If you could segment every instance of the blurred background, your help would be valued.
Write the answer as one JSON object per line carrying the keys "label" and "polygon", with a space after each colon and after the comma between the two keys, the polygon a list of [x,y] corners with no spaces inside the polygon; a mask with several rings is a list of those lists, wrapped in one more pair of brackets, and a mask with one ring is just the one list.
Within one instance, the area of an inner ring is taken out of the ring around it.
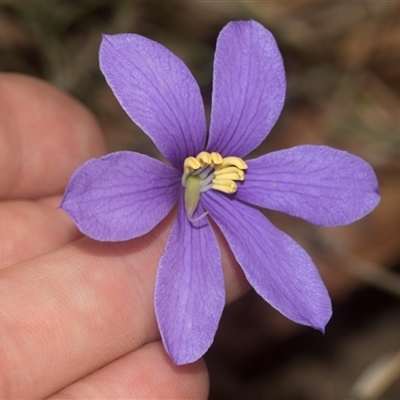
{"label": "blurred background", "polygon": [[378,208],[364,219],[346,227],[332,228],[315,227],[301,220],[270,212],[266,213],[271,220],[306,248],[318,266],[334,302],[334,314],[325,335],[292,323],[281,316],[252,292],[226,308],[215,342],[206,357],[211,377],[210,400],[274,399],[303,400],[400,399],[400,68],[400,1],[351,2],[307,1],[92,1],[0,1],[0,71],[18,72],[39,77],[72,94],[96,114],[110,143],[110,151],[128,149],[159,157],[155,147],[124,113],[112,94],[98,68],[98,51],[102,33],[137,33],[162,43],[185,61],[199,82],[208,113],[210,108],[213,54],[218,33],[229,20],[255,19],[273,32],[284,57],[288,82],[286,105],[279,121],[265,142],[253,155],[301,144],[325,144],[350,151],[370,162],[378,175],[382,199]]}

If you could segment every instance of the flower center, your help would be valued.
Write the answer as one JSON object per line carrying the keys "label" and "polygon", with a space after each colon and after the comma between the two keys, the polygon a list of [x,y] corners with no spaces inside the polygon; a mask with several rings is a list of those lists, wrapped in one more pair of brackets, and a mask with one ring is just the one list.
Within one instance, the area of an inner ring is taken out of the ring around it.
{"label": "flower center", "polygon": [[[214,152],[210,153],[204,151],[199,153],[196,157],[187,157],[184,162],[183,167],[182,184],[185,188],[185,207],[189,220],[193,221],[192,217],[198,205],[200,197],[200,193],[212,189],[221,191],[228,194],[236,193],[237,189],[237,185],[235,181],[243,181],[245,177],[244,170],[248,169],[246,164],[240,157],[227,157],[223,158],[219,153]],[[204,214],[196,219],[197,220],[207,214]]]}

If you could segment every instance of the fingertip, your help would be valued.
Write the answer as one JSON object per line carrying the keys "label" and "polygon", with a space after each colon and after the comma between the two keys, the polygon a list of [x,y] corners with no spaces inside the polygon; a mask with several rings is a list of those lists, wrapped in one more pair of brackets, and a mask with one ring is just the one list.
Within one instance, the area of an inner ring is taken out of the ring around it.
{"label": "fingertip", "polygon": [[143,346],[137,350],[126,355],[74,383],[52,396],[49,400],[64,399],[78,399],[119,398],[142,399],[207,399],[209,390],[209,378],[206,366],[202,359],[194,363],[181,366],[174,366],[161,343],[157,341]]}
{"label": "fingertip", "polygon": [[89,158],[99,156],[105,152],[105,143],[99,124],[87,108],[71,97],[49,84],[36,78],[12,73],[0,73],[0,97],[1,101],[0,116],[0,198],[19,198],[28,197],[32,198],[61,193],[73,171],[83,162]]}

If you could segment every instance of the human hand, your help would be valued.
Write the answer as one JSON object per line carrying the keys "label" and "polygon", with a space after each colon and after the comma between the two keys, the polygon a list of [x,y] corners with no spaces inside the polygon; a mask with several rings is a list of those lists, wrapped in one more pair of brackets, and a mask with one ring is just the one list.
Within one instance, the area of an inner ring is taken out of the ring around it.
{"label": "human hand", "polygon": [[[153,301],[156,269],[174,219],[172,214],[149,234],[131,241],[116,243],[104,243],[82,238],[65,213],[57,208],[68,180],[75,168],[87,159],[101,155],[105,149],[98,124],[87,111],[73,100],[47,84],[31,78],[12,74],[0,74],[0,197],[0,269],[0,398],[131,398],[206,398],[208,391],[208,375],[203,361],[178,367],[173,365],[161,344],[154,313]],[[247,284],[222,238],[220,238],[228,301],[237,297],[246,290]]]}

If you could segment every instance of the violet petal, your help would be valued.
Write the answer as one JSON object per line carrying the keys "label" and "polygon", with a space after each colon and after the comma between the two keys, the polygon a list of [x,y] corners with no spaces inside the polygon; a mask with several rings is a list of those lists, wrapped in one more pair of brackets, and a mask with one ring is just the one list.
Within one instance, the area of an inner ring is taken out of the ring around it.
{"label": "violet petal", "polygon": [[271,33],[260,24],[254,21],[229,22],[221,32],[218,38],[215,55],[210,134],[209,142],[207,147],[208,151],[218,151],[224,156],[235,156],[242,157],[258,146],[269,133],[280,114],[283,106],[286,88],[285,74],[282,58],[274,38]]}
{"label": "violet petal", "polygon": [[97,159],[91,159],[78,168],[71,178],[60,207],[67,212],[78,227],[84,234],[94,239],[102,241],[121,241],[131,239],[142,235],[153,229],[170,211],[176,202],[180,186],[180,172],[174,168],[154,159],[142,154],[124,151],[109,154]]}
{"label": "violet petal", "polygon": [[163,155],[177,168],[181,168],[185,158],[190,155],[196,155],[204,149],[206,136],[206,127],[204,107],[199,87],[186,65],[170,51],[158,43],[136,34],[119,34],[117,35],[104,35],[100,50],[100,67],[108,83],[121,105],[134,122],[150,137]]}
{"label": "violet petal", "polygon": [[[220,254],[216,239],[207,218],[202,218],[199,222],[191,223],[188,219],[184,208],[183,195],[179,207],[177,220],[171,231],[165,250],[160,262],[157,274],[155,300],[155,307],[158,324],[165,347],[175,364],[180,365],[196,361],[205,353],[213,341],[225,302],[225,293]],[[200,204],[194,216],[202,215],[202,208]]]}
{"label": "violet petal", "polygon": [[283,212],[301,218],[318,225],[329,226],[343,225],[351,223],[361,218],[374,209],[379,202],[378,183],[374,172],[370,165],[362,159],[349,153],[326,146],[304,145],[270,153],[255,159],[246,161],[248,166],[245,180],[240,186],[235,198],[255,205]]}
{"label": "violet petal", "polygon": [[317,270],[309,255],[289,236],[272,225],[262,213],[246,204],[215,192],[209,191],[203,195],[202,202],[223,233],[236,259],[241,266],[247,279],[258,294],[262,297],[272,306],[294,322],[310,326],[323,331],[332,314],[330,298]]}

